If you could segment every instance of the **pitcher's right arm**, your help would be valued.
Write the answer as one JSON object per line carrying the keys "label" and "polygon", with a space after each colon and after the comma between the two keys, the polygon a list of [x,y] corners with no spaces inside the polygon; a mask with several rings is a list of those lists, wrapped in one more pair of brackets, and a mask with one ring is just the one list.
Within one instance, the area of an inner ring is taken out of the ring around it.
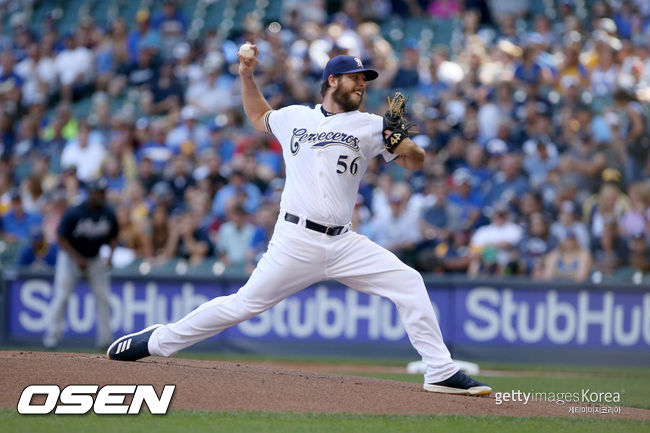
{"label": "pitcher's right arm", "polygon": [[239,62],[239,72],[241,83],[242,100],[245,113],[253,126],[258,131],[263,132],[267,132],[265,125],[264,116],[271,108],[259,89],[254,80],[254,71],[258,63],[257,57],[258,55],[258,49],[256,45],[251,45],[255,55],[251,58],[247,59],[238,54]]}

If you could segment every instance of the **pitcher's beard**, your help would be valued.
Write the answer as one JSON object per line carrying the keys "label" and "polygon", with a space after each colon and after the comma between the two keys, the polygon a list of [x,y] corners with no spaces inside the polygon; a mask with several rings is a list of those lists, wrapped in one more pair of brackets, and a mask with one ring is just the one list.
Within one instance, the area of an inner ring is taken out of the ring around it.
{"label": "pitcher's beard", "polygon": [[354,92],[349,92],[345,93],[341,87],[337,87],[332,94],[332,99],[346,112],[358,110],[359,107],[362,101],[363,97],[359,98],[358,102],[353,99]]}

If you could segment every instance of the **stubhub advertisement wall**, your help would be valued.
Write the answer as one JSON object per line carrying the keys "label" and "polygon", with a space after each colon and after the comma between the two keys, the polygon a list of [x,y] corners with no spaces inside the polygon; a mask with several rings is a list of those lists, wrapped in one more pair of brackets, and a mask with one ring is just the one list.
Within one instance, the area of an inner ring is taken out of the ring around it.
{"label": "stubhub advertisement wall", "polygon": [[[650,362],[650,291],[644,286],[583,285],[513,281],[498,282],[443,278],[425,278],[429,295],[438,316],[445,340],[455,358],[521,362],[615,362],[619,364],[646,364]],[[360,293],[335,282],[324,282],[310,287],[287,299],[259,316],[237,325],[195,346],[194,350],[234,351],[264,354],[374,356],[418,358],[399,320],[396,308],[389,300]],[[115,336],[135,331],[154,323],[164,323],[177,320],[210,298],[235,293],[244,281],[236,279],[198,278],[161,278],[122,275],[113,277],[111,287],[111,328]],[[4,280],[2,335],[3,345],[37,345],[46,328],[46,312],[53,293],[51,274],[18,274]],[[85,283],[80,283],[70,299],[66,314],[66,343],[71,346],[92,345],[95,329],[94,298]]]}

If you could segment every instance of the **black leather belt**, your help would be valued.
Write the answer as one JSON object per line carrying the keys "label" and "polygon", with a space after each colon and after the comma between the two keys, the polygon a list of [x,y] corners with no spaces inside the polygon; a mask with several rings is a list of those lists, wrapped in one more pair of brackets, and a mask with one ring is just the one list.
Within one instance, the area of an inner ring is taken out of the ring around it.
{"label": "black leather belt", "polygon": [[[312,230],[322,233],[324,233],[330,236],[335,236],[343,233],[347,230],[345,226],[325,226],[314,222],[309,220],[305,220],[305,227]],[[298,224],[300,219],[298,216],[291,214],[287,212],[284,217],[285,221],[296,224]]]}

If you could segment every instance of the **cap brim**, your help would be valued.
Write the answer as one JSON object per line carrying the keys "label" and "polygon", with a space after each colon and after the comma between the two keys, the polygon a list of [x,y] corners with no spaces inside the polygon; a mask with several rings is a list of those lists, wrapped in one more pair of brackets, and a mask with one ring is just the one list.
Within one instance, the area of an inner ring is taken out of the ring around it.
{"label": "cap brim", "polygon": [[371,69],[362,68],[359,68],[351,70],[344,72],[340,73],[343,74],[351,74],[361,72],[365,73],[364,74],[365,81],[371,81],[377,78],[379,74],[375,71]]}
{"label": "cap brim", "polygon": [[377,78],[378,78],[379,73],[374,70],[370,69],[360,69],[353,72],[362,72],[364,73],[365,81],[371,81]]}

